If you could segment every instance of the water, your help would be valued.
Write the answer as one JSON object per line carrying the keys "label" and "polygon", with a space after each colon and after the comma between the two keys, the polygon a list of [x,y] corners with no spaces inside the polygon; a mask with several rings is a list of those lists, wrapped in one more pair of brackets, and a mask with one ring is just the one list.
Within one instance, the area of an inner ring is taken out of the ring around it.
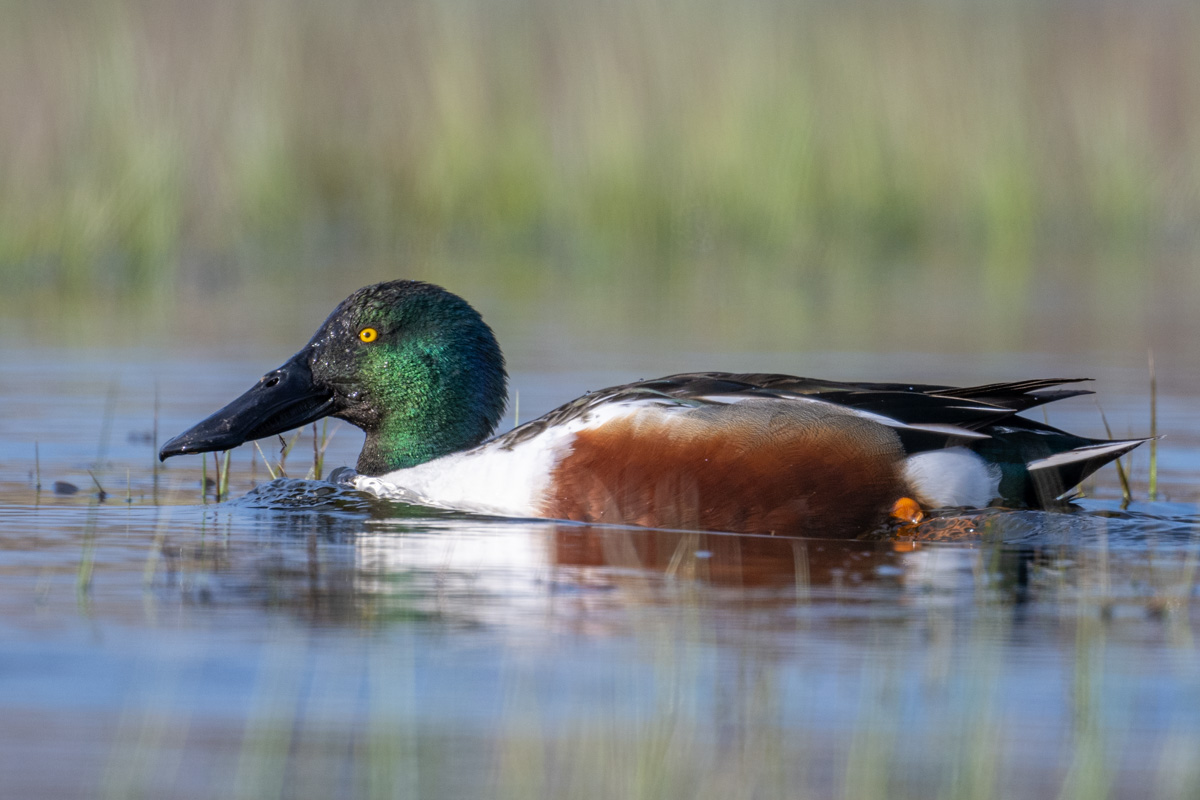
{"label": "water", "polygon": [[[288,354],[287,349],[243,353],[35,348],[3,351],[0,439],[0,797],[1035,797],[1195,797],[1200,791],[1200,662],[1196,580],[1200,548],[1200,424],[1191,410],[1199,386],[1160,366],[1160,501],[1147,502],[1148,449],[1136,451],[1131,468],[1136,503],[1122,510],[1115,469],[1105,468],[1072,513],[990,512],[933,521],[913,540],[881,536],[854,542],[660,531],[476,518],[377,502],[305,477],[313,462],[311,428],[299,438],[285,464],[289,479],[270,482],[264,460],[279,461],[278,443],[243,447],[232,456],[231,501],[201,497],[198,457],[154,465],[155,445],[211,412]],[[1149,407],[1142,369],[1026,355],[954,362],[935,356],[646,353],[619,358],[564,349],[512,364],[522,420],[603,384],[694,368],[772,369],[841,378],[915,378],[963,383],[1032,376],[1093,374],[1114,436],[1145,434]],[[1049,422],[1089,435],[1104,435],[1094,401],[1084,397],[1048,408]],[[331,425],[324,468],[353,462],[362,435]]]}

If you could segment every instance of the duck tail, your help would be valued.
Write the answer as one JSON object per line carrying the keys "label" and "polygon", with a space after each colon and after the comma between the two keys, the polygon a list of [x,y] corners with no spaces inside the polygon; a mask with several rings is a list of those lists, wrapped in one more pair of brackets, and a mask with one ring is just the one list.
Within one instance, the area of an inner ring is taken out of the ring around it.
{"label": "duck tail", "polygon": [[1030,461],[1026,465],[1034,490],[1041,505],[1045,506],[1061,498],[1068,491],[1103,466],[1155,437],[1121,440],[1091,440],[1086,444]]}

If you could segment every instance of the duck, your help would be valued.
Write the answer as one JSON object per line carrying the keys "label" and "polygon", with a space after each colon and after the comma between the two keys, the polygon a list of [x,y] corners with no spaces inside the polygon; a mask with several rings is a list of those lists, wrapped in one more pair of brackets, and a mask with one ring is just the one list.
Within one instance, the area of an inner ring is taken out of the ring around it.
{"label": "duck", "polygon": [[965,387],[903,383],[830,381],[781,374],[706,372],[677,374],[593,391],[500,435],[494,435],[507,405],[505,360],[493,331],[469,302],[440,286],[416,280],[395,280],[360,288],[338,305],[304,348],[228,405],[162,445],[159,458],[226,450],[334,416],[366,433],[355,469],[340,469],[337,480],[380,498],[483,515],[665,528],[841,538],[861,536],[896,518],[916,524],[932,509],[988,507],[1053,508],[1088,475],[1147,440],[1088,439],[1018,415],[1026,410],[1091,391],[1075,386],[1086,378],[1038,379]]}

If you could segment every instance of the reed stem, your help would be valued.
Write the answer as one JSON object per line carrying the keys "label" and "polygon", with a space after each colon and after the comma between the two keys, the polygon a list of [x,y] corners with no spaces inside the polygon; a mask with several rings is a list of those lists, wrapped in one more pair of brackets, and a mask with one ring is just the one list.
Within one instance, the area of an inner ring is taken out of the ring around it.
{"label": "reed stem", "polygon": [[272,480],[278,479],[280,473],[277,473],[268,460],[257,441],[255,443],[256,449],[261,457],[264,464],[265,465]]}
{"label": "reed stem", "polygon": [[[1128,471],[1122,462],[1120,458],[1114,460],[1122,490],[1122,502],[1121,506],[1123,510],[1131,503],[1132,497]],[[1112,439],[1113,435],[1105,414],[1097,400],[1097,408],[1101,416],[1107,438]]]}
{"label": "reed stem", "polygon": [[1158,475],[1157,452],[1158,448],[1157,433],[1157,386],[1155,365],[1153,351],[1149,349],[1148,356],[1150,383],[1150,434],[1151,438],[1150,445],[1150,458],[1148,494],[1148,498],[1151,502],[1158,500]]}

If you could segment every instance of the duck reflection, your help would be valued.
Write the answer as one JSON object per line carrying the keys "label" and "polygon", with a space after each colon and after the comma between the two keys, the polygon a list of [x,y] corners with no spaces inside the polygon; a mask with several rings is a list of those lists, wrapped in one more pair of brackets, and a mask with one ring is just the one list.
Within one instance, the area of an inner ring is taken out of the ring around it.
{"label": "duck reflection", "polygon": [[553,532],[552,561],[558,567],[591,570],[638,570],[729,587],[762,588],[793,586],[826,586],[883,582],[893,585],[903,572],[902,561],[905,556],[889,541],[853,541],[657,530],[610,529],[588,526],[557,526]]}
{"label": "duck reflection", "polygon": [[[981,566],[990,572],[989,587],[1013,586],[1008,598],[1020,600],[1020,582],[1028,583],[1027,557],[1012,549],[981,548],[978,535],[969,545],[913,541],[909,530],[861,540],[838,540],[476,518],[342,496],[317,494],[309,508],[292,504],[263,508],[245,503],[230,510],[220,537],[206,537],[168,560],[168,579],[182,586],[204,586],[203,602],[260,600],[266,606],[291,608],[314,622],[341,624],[424,618],[475,625],[526,623],[574,608],[576,612],[631,607],[647,603],[724,605],[743,602],[783,608],[801,601],[853,603],[954,602],[978,588]],[[293,485],[289,497],[300,496]]]}
{"label": "duck reflection", "polygon": [[974,590],[982,553],[971,548],[915,545],[890,541],[843,541],[533,523],[438,522],[330,524],[330,519],[292,519],[273,527],[269,549],[222,543],[220,559],[208,547],[192,552],[191,569],[209,573],[203,580],[185,583],[206,586],[203,602],[251,603],[291,611],[315,624],[386,624],[403,621],[431,621],[440,625],[520,627],[623,612],[639,606],[724,606],[748,604],[785,610],[800,602],[852,604],[955,603]]}

